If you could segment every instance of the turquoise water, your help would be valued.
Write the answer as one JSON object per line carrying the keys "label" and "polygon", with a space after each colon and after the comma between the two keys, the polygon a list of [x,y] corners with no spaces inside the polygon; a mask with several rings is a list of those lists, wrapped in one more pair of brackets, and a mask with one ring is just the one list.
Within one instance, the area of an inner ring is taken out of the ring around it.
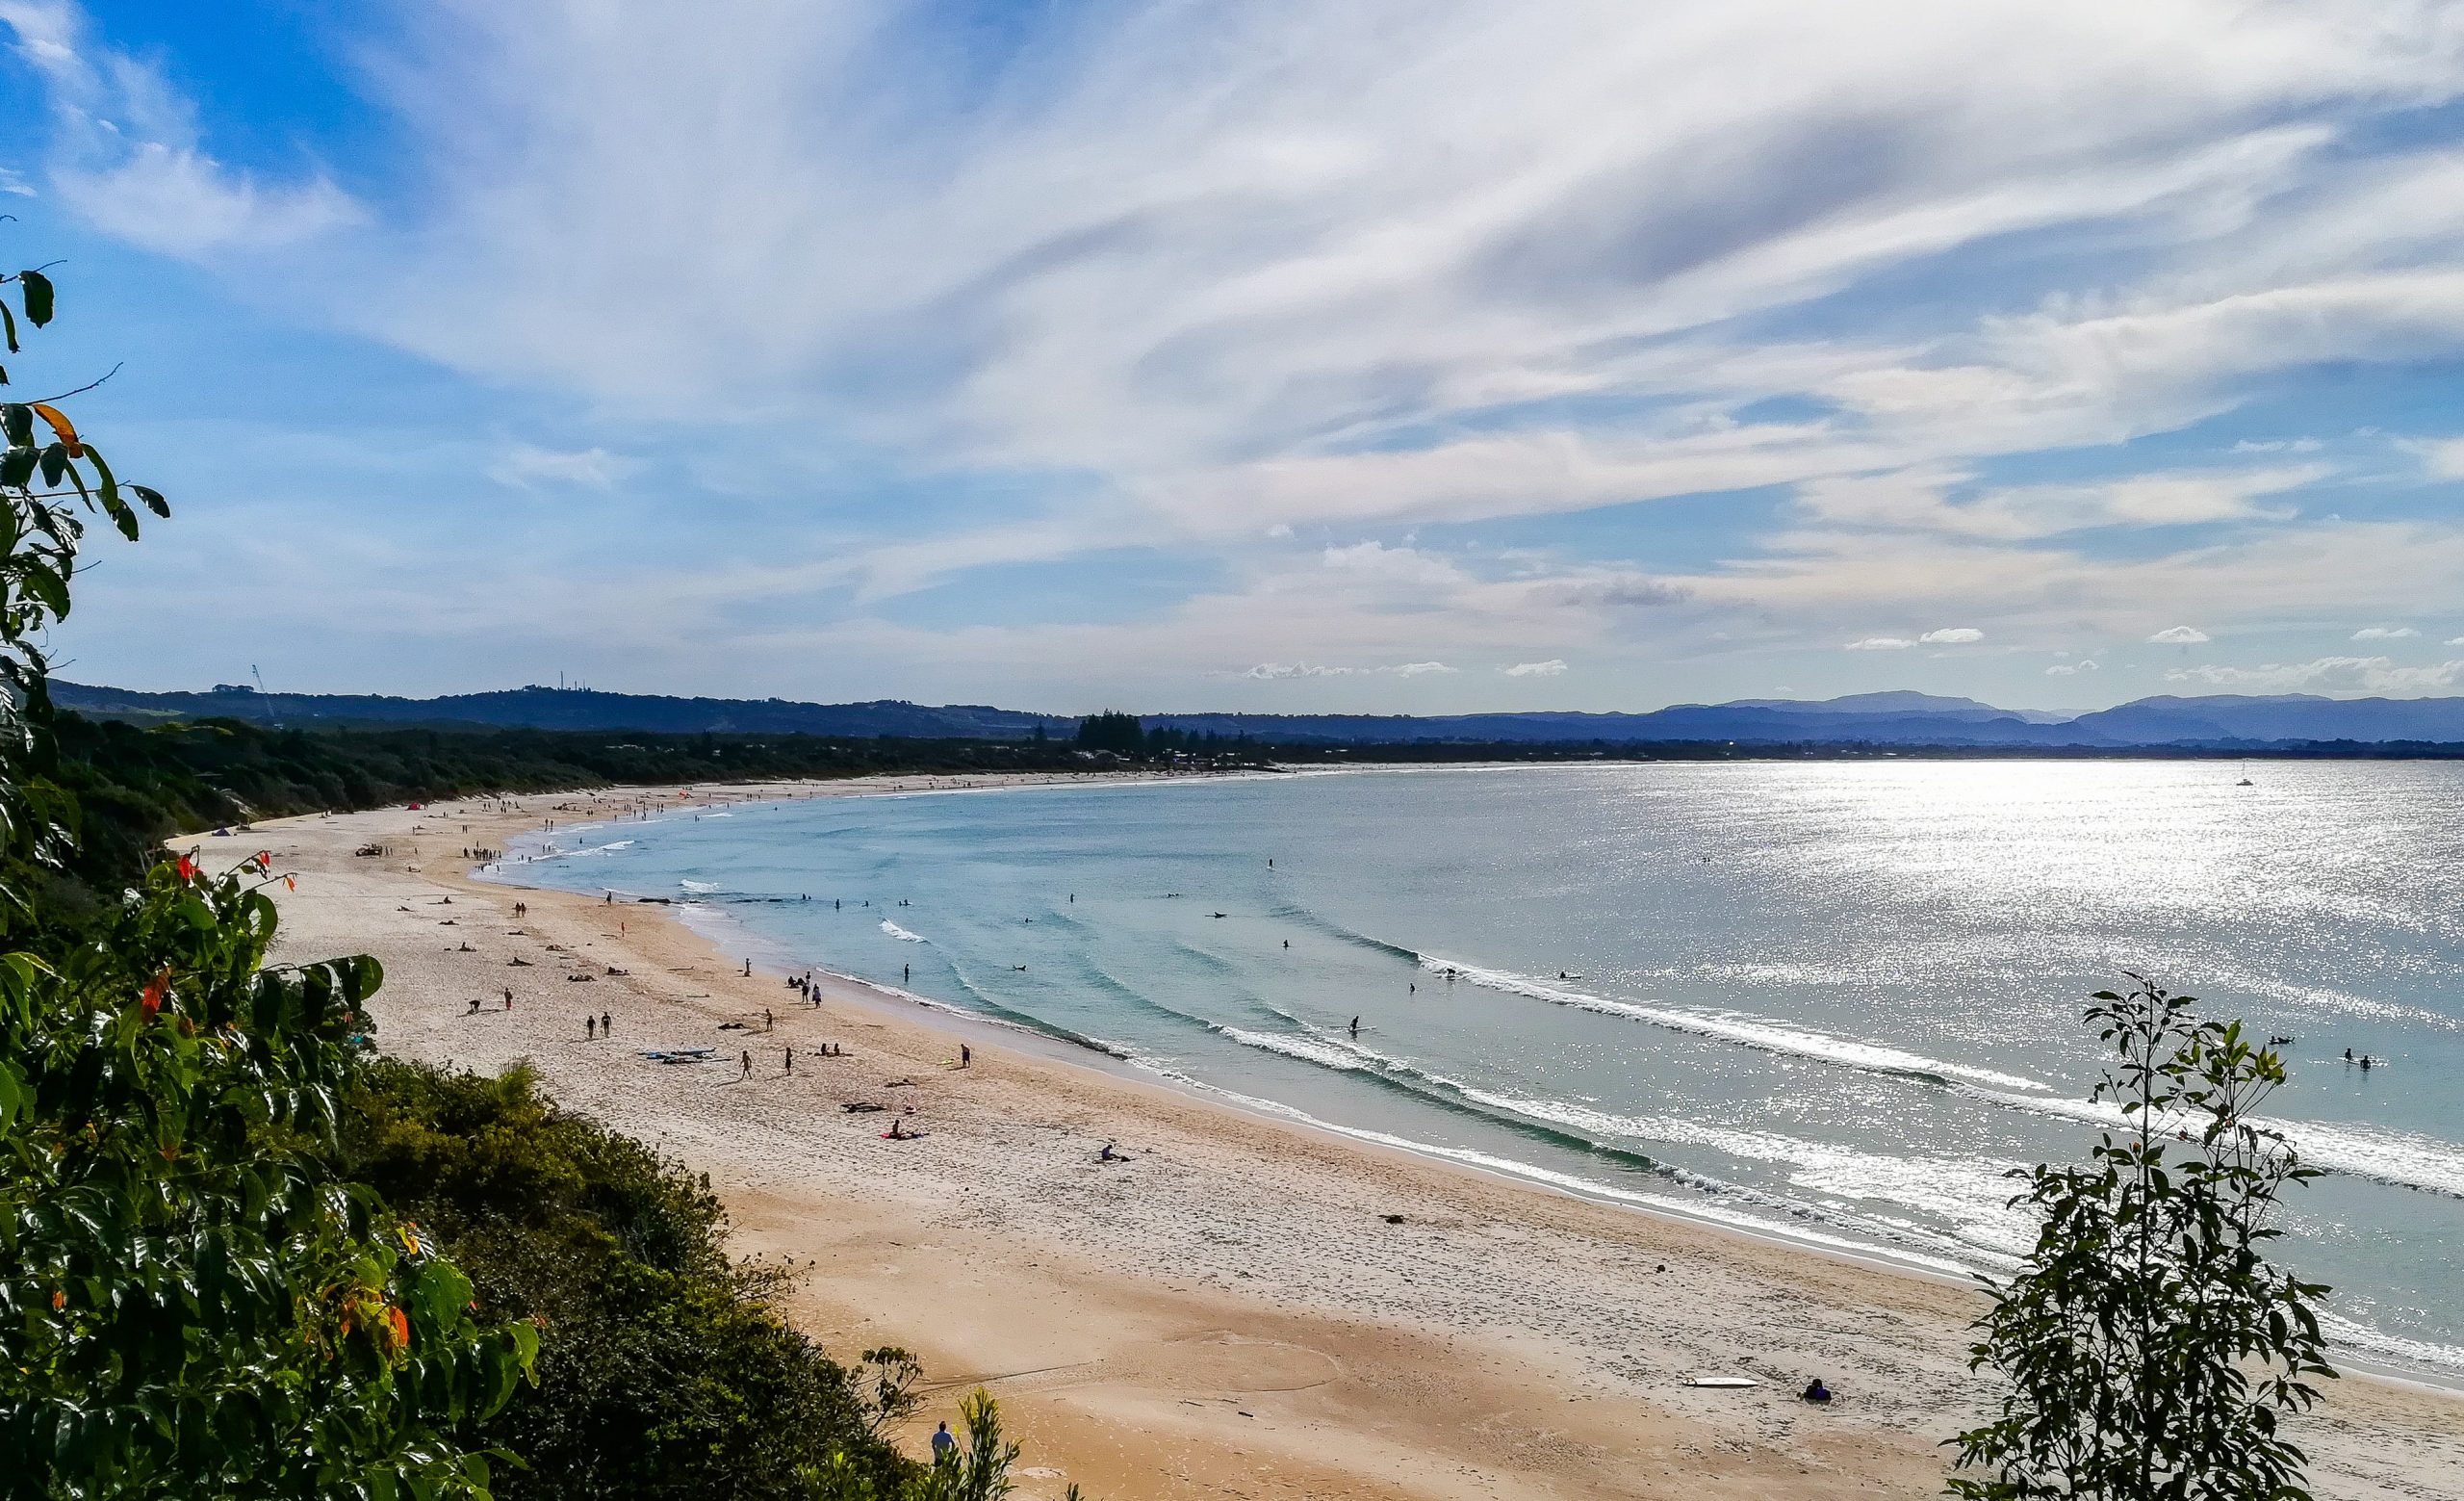
{"label": "turquoise water", "polygon": [[[1943,1267],[2007,1265],[2030,1231],[2005,1205],[2009,1166],[2078,1155],[2093,1125],[2084,1100],[2100,1064],[2079,1000],[2134,968],[2290,1044],[2295,1077],[2267,1109],[2326,1176],[2297,1195],[2286,1255],[2335,1288],[2336,1329],[2356,1352],[2464,1372],[2464,766],[2449,763],[2261,763],[2247,789],[2219,763],[1989,762],[1451,768],[810,800],[561,831],[517,849],[506,878],[573,890],[672,897],[780,958],[843,971],[1088,1046],[1198,1087],[1501,1172]],[[2367,1074],[2341,1061],[2346,1047],[2386,1061]]]}

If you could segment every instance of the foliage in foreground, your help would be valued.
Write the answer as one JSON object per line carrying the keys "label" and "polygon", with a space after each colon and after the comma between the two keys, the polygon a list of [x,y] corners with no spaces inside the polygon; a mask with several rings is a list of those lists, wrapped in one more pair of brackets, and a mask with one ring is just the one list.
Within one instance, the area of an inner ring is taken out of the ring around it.
{"label": "foliage in foreground", "polygon": [[2279,1055],[2244,1038],[2239,1022],[2199,1022],[2193,1001],[2133,974],[2129,993],[2098,992],[2086,1016],[2118,1059],[2093,1097],[2119,1106],[2121,1126],[2103,1132],[2086,1166],[2036,1166],[2017,1200],[2043,1216],[2035,1251],[1980,1323],[1971,1368],[1997,1367],[2011,1383],[1996,1419],[1955,1439],[1964,1473],[1949,1481],[1952,1493],[1977,1501],[2305,1501],[2302,1450],[2281,1432],[2279,1418],[2317,1402],[2312,1378],[2332,1378],[2317,1310],[2327,1290],[2269,1263],[2264,1255],[2281,1192],[2316,1177],[2281,1134],[2256,1124],[2258,1107],[2287,1077]]}
{"label": "foliage in foreground", "polygon": [[[351,1069],[379,970],[366,958],[269,969],[275,921],[267,859],[212,878],[185,859],[160,867],[88,924],[61,922],[23,876],[59,867],[71,851],[53,765],[43,634],[66,613],[86,520],[101,516],[135,540],[138,505],[166,515],[161,496],[120,483],[57,401],[0,405],[0,847],[9,861],[0,915],[12,948],[0,957],[0,1495],[53,1497],[483,1497],[491,1465],[467,1439],[469,1424],[507,1399],[530,1365],[535,1331],[478,1326],[461,1275],[328,1166],[336,1092]],[[51,320],[51,282],[30,271],[11,277],[28,325]],[[0,336],[17,352],[18,321],[0,299]]]}
{"label": "foliage in foreground", "polygon": [[544,1321],[538,1383],[484,1426],[485,1436],[526,1459],[529,1469],[500,1476],[496,1492],[504,1499],[629,1497],[632,1501],[799,1501],[798,1467],[829,1464],[892,1497],[914,1468],[879,1436],[880,1423],[906,1410],[905,1385],[913,1368],[898,1352],[876,1352],[879,1381],[870,1394],[774,1310],[780,1274],[732,1262],[724,1247],[724,1211],[706,1184],[643,1144],[554,1107],[523,1069],[493,1078],[381,1060],[363,1069],[347,1099],[343,1166],[422,1225],[472,1280],[483,1318]]}

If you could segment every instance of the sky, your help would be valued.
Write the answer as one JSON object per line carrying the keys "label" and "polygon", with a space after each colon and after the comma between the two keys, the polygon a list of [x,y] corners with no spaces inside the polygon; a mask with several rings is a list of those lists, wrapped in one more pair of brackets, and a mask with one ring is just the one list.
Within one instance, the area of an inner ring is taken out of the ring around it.
{"label": "sky", "polygon": [[134,548],[103,538],[54,649],[70,679],[152,689],[262,679],[276,691],[455,692],[563,680],[619,691],[998,704],[1054,712],[1601,710],[1906,687],[2069,712],[2162,692],[2464,693],[2464,7],[2386,0],[2073,0],[2067,4],[1371,0],[523,3],[230,0],[214,7],[0,0],[0,259],[54,266],[62,316],[8,366],[21,398],[119,372],[73,408],[121,475],[166,491],[176,511]]}

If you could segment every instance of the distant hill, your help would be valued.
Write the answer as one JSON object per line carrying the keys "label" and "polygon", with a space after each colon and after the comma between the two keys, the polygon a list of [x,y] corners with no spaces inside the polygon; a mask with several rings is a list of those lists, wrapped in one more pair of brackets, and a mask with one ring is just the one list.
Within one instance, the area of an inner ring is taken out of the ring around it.
{"label": "distant hill", "polygon": [[[1760,699],[1676,706],[1644,712],[1545,712],[1420,716],[1168,713],[1142,716],[1148,725],[1286,744],[1650,742],[2126,750],[2137,746],[2246,750],[2325,742],[2464,744],[2464,698],[2334,700],[2311,695],[2152,697],[2076,716],[2006,710],[1975,700],[1896,691],[1809,701]],[[828,705],[771,699],[678,698],[537,686],[428,699],[370,695],[270,694],[232,685],[202,692],[154,693],[56,682],[53,693],[62,706],[93,716],[147,721],[218,717],[293,726],[413,725],[699,734],[801,734],[847,738],[1019,738],[1074,732],[1076,717],[969,705],[929,706],[895,700]]]}
{"label": "distant hill", "polygon": [[1037,729],[1075,731],[1075,717],[1018,712],[983,706],[925,706],[891,700],[828,706],[791,701],[666,697],[540,686],[424,699],[373,695],[271,694],[244,686],[219,686],[211,691],[152,693],[55,682],[53,696],[60,705],[89,715],[133,719],[231,718],[263,724],[472,726],[657,733],[803,734],[837,737],[939,738],[1025,738]]}

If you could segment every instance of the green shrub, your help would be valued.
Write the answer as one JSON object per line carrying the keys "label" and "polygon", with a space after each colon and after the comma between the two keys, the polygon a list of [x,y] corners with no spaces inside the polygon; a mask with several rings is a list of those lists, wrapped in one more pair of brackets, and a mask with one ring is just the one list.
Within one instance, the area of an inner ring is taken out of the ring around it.
{"label": "green shrub", "polygon": [[796,1470],[833,1458],[892,1495],[911,1467],[875,1431],[879,1409],[860,1396],[849,1374],[777,1314],[778,1273],[732,1263],[724,1247],[725,1214],[706,1185],[643,1145],[553,1106],[526,1070],[492,1078],[381,1061],[363,1070],[348,1098],[342,1166],[431,1233],[473,1281],[482,1318],[545,1321],[538,1382],[485,1426],[488,1437],[527,1461],[528,1471],[500,1477],[500,1497],[782,1501],[802,1497]]}

